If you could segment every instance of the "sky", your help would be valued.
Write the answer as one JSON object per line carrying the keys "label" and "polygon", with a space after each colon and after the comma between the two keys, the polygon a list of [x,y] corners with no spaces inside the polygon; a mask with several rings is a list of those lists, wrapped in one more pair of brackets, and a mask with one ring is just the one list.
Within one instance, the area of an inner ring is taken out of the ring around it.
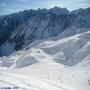
{"label": "sky", "polygon": [[45,8],[52,8],[56,6],[63,8],[64,7],[70,10],[70,11],[73,10],[81,8],[86,8],[90,7],[90,0],[0,0],[0,15],[3,15],[12,13],[24,10],[33,9],[35,9],[42,8],[40,9]]}

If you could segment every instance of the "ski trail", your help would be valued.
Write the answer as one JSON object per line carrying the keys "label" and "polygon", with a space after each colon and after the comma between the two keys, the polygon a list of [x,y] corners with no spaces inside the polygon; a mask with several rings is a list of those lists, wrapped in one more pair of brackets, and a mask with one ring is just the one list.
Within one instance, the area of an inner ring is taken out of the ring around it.
{"label": "ski trail", "polygon": [[46,82],[41,80],[34,79],[30,77],[24,76],[19,74],[13,73],[13,74],[5,72],[0,72],[1,73],[0,78],[0,82],[4,82],[10,84],[10,85],[19,87],[21,90],[51,90],[49,89],[54,90],[69,90],[62,87],[57,86],[51,83]]}

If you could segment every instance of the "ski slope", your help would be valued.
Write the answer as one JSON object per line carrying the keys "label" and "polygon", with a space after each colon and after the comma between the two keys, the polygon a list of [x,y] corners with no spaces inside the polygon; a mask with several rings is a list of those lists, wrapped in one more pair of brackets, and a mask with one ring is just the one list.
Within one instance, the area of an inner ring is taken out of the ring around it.
{"label": "ski slope", "polygon": [[11,55],[7,57],[1,57],[0,60],[0,85],[4,86],[8,86],[8,85],[12,86],[16,86],[19,87],[20,90],[55,90],[90,90],[90,31],[86,32],[72,36],[62,39],[53,40],[51,39],[47,40],[37,41],[33,43],[21,51],[16,52]]}
{"label": "ski slope", "polygon": [[9,71],[9,73],[4,71],[0,71],[0,85],[2,85],[2,87],[11,87],[11,88],[15,87],[19,88],[16,90],[51,90],[49,89],[54,90],[76,90],[74,88],[68,87],[64,85],[59,83],[57,84],[58,83],[54,84],[56,83],[51,81],[40,80],[33,78],[29,77],[26,75],[27,76],[23,75],[14,73],[10,73]]}

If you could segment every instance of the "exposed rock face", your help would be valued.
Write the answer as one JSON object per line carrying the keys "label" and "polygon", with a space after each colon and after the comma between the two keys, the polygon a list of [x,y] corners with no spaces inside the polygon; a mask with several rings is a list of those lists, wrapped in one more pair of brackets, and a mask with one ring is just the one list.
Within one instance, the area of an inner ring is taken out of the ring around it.
{"label": "exposed rock face", "polygon": [[[3,48],[8,48],[8,44],[10,46],[11,54],[12,52],[12,51],[21,49],[23,48],[32,42],[36,40],[42,39],[50,37],[53,37],[58,35],[64,33],[64,34],[70,32],[74,34],[76,34],[78,32],[83,32],[80,30],[85,30],[81,28],[90,28],[90,8],[85,9],[81,9],[77,10],[71,12],[69,11],[65,8],[61,8],[55,7],[56,8],[47,9],[29,10],[21,12],[8,15],[2,16],[0,18],[0,48],[1,46],[0,52],[0,56],[1,54],[2,56],[5,49]],[[69,36],[69,35],[70,34],[66,35]],[[6,51],[7,53],[9,52],[7,51]],[[9,54],[4,54],[7,55]],[[74,26],[74,30],[73,28]],[[70,35],[72,35],[71,33]],[[5,43],[9,43],[7,44]]]}

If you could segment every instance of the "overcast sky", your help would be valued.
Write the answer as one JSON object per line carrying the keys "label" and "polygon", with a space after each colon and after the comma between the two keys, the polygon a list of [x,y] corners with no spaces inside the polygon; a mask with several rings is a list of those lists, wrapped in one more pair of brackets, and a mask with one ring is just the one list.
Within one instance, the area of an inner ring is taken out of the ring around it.
{"label": "overcast sky", "polygon": [[65,7],[70,10],[74,10],[80,8],[85,8],[90,7],[90,0],[0,0],[0,15],[7,14],[20,11],[30,9],[46,8],[51,8],[56,6],[61,7]]}

